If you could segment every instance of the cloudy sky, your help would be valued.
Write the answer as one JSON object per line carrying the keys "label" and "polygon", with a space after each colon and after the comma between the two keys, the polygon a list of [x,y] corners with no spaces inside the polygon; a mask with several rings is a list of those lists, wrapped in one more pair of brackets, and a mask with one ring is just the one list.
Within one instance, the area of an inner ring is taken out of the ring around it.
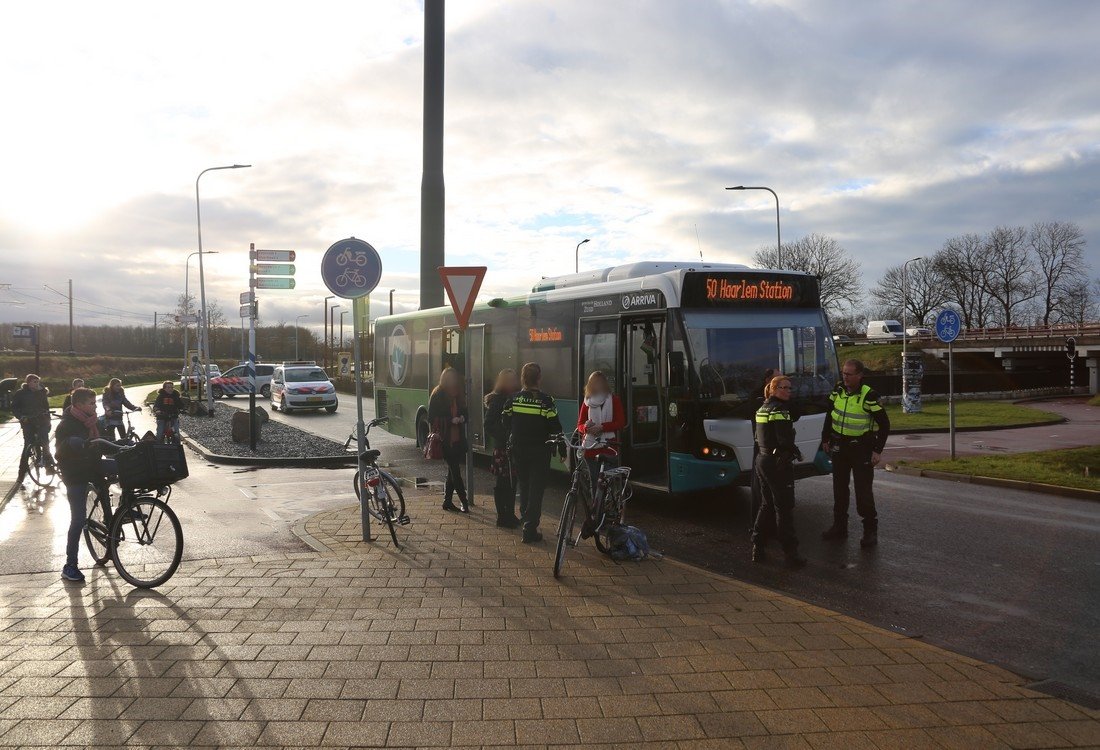
{"label": "cloudy sky", "polygon": [[[1100,2],[902,2],[590,0],[452,0],[448,7],[445,159],[448,263],[489,265],[485,296],[522,291],[540,276],[572,271],[574,244],[587,236],[582,269],[647,258],[745,262],[759,246],[774,241],[774,206],[768,193],[726,193],[725,185],[768,185],[780,193],[784,238],[819,232],[835,236],[862,264],[867,286],[904,258],[936,250],[949,235],[1038,220],[1075,220],[1085,232],[1094,277],[1100,269]],[[320,256],[330,244],[349,235],[369,240],[381,253],[385,271],[374,301],[378,312],[392,287],[400,310],[417,308],[423,15],[418,2],[193,2],[21,3],[6,7],[0,38],[5,103],[0,143],[0,285],[0,304],[0,321],[60,321],[68,315],[58,291],[72,277],[80,320],[152,323],[152,313],[171,310],[184,285],[184,258],[196,248],[194,179],[204,167],[240,162],[252,169],[209,173],[202,180],[203,235],[208,295],[231,311],[247,285],[247,246],[298,250],[298,289],[261,294],[265,323],[308,313],[321,324]]]}

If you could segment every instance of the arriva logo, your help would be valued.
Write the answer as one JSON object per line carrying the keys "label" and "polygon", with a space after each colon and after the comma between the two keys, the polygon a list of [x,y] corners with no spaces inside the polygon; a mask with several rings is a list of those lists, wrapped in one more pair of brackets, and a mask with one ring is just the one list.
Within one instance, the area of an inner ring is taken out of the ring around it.
{"label": "arriva logo", "polygon": [[390,335],[388,345],[388,358],[391,381],[393,385],[402,385],[407,376],[411,354],[411,341],[403,325],[398,324]]}
{"label": "arriva logo", "polygon": [[624,294],[621,301],[622,309],[627,310],[636,307],[651,307],[659,305],[656,292],[641,292],[643,293]]}

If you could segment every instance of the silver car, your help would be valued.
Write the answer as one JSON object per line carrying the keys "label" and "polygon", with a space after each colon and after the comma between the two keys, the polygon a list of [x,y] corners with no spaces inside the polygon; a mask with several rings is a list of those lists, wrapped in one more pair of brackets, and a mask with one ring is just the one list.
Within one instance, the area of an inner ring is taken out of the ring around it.
{"label": "silver car", "polygon": [[285,414],[298,409],[318,409],[323,408],[330,413],[336,413],[338,406],[338,399],[335,388],[325,372],[314,363],[285,363],[275,367],[270,386],[271,410],[282,410]]}

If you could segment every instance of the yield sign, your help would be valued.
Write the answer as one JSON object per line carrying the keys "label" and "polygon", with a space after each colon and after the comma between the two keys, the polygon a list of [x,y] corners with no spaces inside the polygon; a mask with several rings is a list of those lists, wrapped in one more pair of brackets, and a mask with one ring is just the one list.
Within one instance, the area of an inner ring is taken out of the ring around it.
{"label": "yield sign", "polygon": [[439,267],[438,271],[458,322],[458,326],[462,329],[467,328],[475,301],[488,267],[479,267]]}

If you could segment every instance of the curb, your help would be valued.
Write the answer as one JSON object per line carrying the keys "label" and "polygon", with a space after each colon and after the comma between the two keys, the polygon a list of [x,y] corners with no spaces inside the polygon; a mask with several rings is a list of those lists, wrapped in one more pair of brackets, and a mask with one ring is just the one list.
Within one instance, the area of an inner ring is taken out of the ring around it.
{"label": "curb", "polygon": [[342,455],[313,457],[271,457],[249,456],[230,456],[213,453],[185,433],[181,431],[181,439],[183,443],[201,456],[206,460],[216,464],[253,466],[260,467],[272,467],[322,468],[348,465],[357,461],[357,455],[352,453]]}
{"label": "curb", "polygon": [[10,486],[0,499],[0,511],[3,511],[7,504],[16,493],[21,485],[13,481]]}
{"label": "curb", "polygon": [[886,470],[897,474],[964,483],[1020,490],[1074,499],[1100,501],[1100,491],[1066,487],[1041,483],[957,473],[906,467],[887,463]]}
{"label": "curb", "polygon": [[[1057,419],[1017,424],[999,425],[979,426],[962,428],[956,427],[956,432],[984,432],[1047,426],[1062,424],[1068,422],[1068,418],[1062,417]],[[951,431],[947,426],[943,428],[916,428],[904,430],[891,430],[891,435],[918,434],[932,434],[939,433],[946,434]]]}

